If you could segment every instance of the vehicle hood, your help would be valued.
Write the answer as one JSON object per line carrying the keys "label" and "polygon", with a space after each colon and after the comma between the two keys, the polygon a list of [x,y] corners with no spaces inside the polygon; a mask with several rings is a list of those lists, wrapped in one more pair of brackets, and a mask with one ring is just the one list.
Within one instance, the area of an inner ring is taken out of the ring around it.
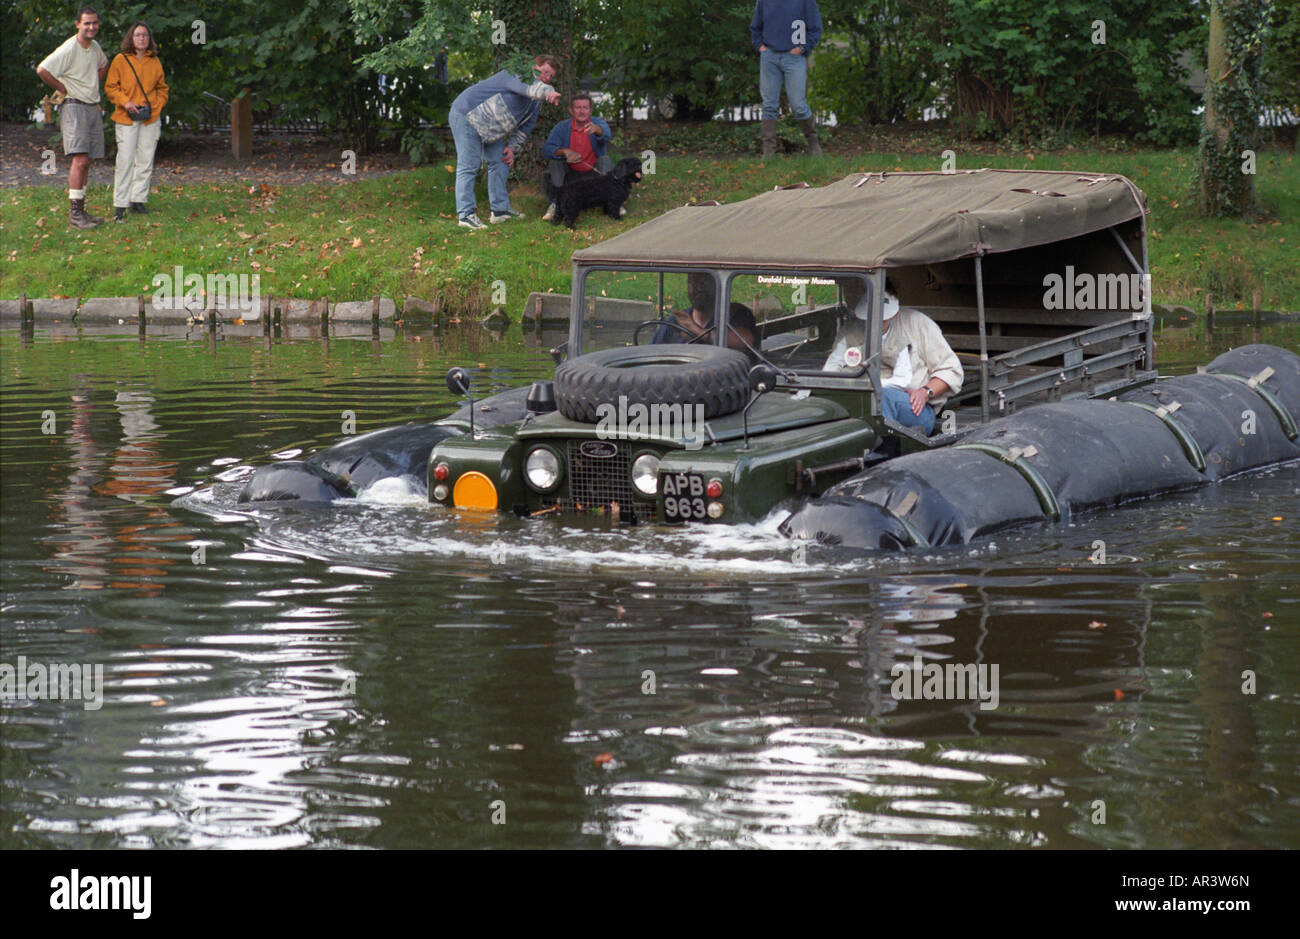
{"label": "vehicle hood", "polygon": [[[692,422],[681,427],[691,433],[676,435],[656,432],[648,426],[640,430],[630,421],[620,428],[617,422],[595,424],[573,421],[555,411],[527,422],[515,432],[520,439],[568,438],[636,439],[676,448],[693,447],[698,443],[694,434],[701,433],[703,442],[718,442],[740,439],[744,432],[742,413],[738,411],[706,420],[707,429]],[[798,399],[783,390],[763,395],[749,410],[748,429],[751,436],[819,424],[848,417],[848,411],[838,403],[814,396]]]}

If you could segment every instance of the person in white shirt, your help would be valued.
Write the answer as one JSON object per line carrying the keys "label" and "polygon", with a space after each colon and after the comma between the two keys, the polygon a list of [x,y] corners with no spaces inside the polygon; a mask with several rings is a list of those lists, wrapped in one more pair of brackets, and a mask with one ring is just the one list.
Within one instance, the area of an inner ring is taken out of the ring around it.
{"label": "person in white shirt", "polygon": [[101,217],[89,215],[85,210],[85,191],[90,159],[103,158],[105,154],[102,113],[100,109],[101,84],[109,66],[108,59],[94,38],[99,31],[100,23],[97,12],[88,6],[77,11],[77,33],[62,44],[41,62],[35,71],[42,81],[66,97],[61,108],[60,120],[65,154],[71,157],[69,175],[70,226],[81,229],[94,228],[105,220]]}
{"label": "person in white shirt", "polygon": [[[933,431],[936,411],[951,395],[960,391],[964,376],[962,365],[936,323],[920,311],[901,307],[891,280],[886,279],[883,313],[881,361],[882,413],[902,425],[919,427],[928,435]],[[870,318],[870,305],[866,298],[865,282],[859,278],[846,278],[838,281],[854,318],[842,326],[835,346],[823,367],[827,372],[858,369],[867,356],[866,328]]]}

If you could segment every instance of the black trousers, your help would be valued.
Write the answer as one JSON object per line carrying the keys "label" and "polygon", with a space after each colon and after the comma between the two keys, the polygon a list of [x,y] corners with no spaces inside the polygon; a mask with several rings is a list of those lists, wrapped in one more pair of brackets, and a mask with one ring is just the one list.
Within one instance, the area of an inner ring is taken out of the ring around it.
{"label": "black trousers", "polygon": [[[571,182],[576,178],[587,176],[589,173],[581,173],[574,171],[564,159],[550,159],[547,172],[552,186],[558,189]],[[612,158],[607,154],[598,158],[594,168],[600,173],[606,174],[612,171],[614,164]]]}

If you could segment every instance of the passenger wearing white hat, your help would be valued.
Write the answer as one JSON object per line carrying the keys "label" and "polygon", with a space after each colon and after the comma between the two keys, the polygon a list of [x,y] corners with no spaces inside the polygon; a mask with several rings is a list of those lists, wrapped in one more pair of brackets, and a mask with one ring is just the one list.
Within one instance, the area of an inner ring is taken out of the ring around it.
{"label": "passenger wearing white hat", "polygon": [[[961,363],[934,320],[917,310],[901,307],[892,281],[887,278],[882,307],[882,354],[881,358],[882,414],[902,425],[921,427],[928,436],[933,430],[936,412],[951,395],[960,391],[964,376]],[[828,371],[857,369],[866,357],[866,326],[870,318],[870,304],[866,297],[865,282],[859,278],[845,278],[839,282],[844,291],[845,300],[857,321],[842,328],[836,345],[823,367]]]}

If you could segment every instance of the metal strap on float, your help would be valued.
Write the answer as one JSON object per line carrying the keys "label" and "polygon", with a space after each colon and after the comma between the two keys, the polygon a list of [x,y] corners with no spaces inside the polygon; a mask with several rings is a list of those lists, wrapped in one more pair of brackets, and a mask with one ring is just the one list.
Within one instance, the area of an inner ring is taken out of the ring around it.
{"label": "metal strap on float", "polygon": [[1022,475],[1035,494],[1045,515],[1054,520],[1060,517],[1059,503],[1053,491],[1039,471],[1022,458],[1035,455],[1038,451],[1032,445],[1024,449],[1016,448],[1009,450],[991,444],[981,443],[964,443],[955,445],[954,449],[970,449],[985,453],[1010,466]]}
{"label": "metal strap on float", "polygon": [[1246,385],[1257,393],[1265,402],[1278,418],[1288,439],[1295,440],[1300,434],[1300,429],[1284,403],[1269,389],[1261,384],[1274,374],[1274,369],[1269,365],[1254,376],[1248,379],[1236,374],[1225,372],[1202,372],[1217,378],[1234,381]]}
{"label": "metal strap on float", "polygon": [[907,520],[905,516],[909,513],[919,500],[915,491],[909,491],[903,498],[896,509],[889,509],[883,506],[881,508],[893,515],[903,527],[912,541],[914,547],[925,548],[932,547],[931,543],[920,531],[917,527]]}
{"label": "metal strap on float", "polygon": [[1206,468],[1206,461],[1202,450],[1196,441],[1182,424],[1172,416],[1182,406],[1176,401],[1170,404],[1157,407],[1145,403],[1133,401],[1124,401],[1123,403],[1138,407],[1157,416],[1176,438],[1192,466],[1199,472],[1204,472]]}

